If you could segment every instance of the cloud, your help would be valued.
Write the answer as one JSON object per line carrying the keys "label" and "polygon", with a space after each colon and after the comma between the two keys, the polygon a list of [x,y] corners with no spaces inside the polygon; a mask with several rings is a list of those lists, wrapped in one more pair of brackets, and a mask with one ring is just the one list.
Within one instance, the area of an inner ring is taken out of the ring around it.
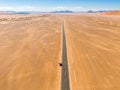
{"label": "cloud", "polygon": [[9,6],[3,6],[5,7],[0,7],[0,11],[5,10],[12,10],[13,8]]}
{"label": "cloud", "polygon": [[11,6],[7,6],[1,7],[0,5],[0,11],[33,11],[37,9],[34,7],[28,6],[16,7]]}
{"label": "cloud", "polygon": [[32,11],[36,10],[36,8],[31,6],[22,6],[24,7],[19,7],[15,9],[18,11]]}
{"label": "cloud", "polygon": [[61,6],[57,7],[53,7],[52,10],[70,10],[75,11],[79,11],[83,9],[83,7],[78,7],[80,6],[74,7],[68,7]]}
{"label": "cloud", "polygon": [[[0,11],[39,11],[43,12],[56,11],[65,10],[78,11],[82,11],[95,10],[95,11],[100,10],[109,10],[109,9],[99,8],[89,8],[89,9],[84,7],[78,6],[67,6],[69,7],[65,6],[61,6],[51,7],[42,7],[32,6],[26,5],[28,6],[0,6]],[[111,9],[111,10],[115,10],[113,9]]]}
{"label": "cloud", "polygon": [[10,6],[3,6],[5,7],[0,7],[0,11],[47,11],[45,12],[49,11],[53,11],[66,10],[79,11],[85,9],[82,7],[77,6],[75,7],[67,7],[63,6],[51,7],[41,7],[27,6],[20,6],[16,7]]}

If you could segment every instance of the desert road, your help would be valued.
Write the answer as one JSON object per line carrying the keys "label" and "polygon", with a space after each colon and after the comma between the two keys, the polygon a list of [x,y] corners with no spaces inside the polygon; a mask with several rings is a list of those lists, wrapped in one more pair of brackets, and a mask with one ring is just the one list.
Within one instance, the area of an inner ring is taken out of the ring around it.
{"label": "desert road", "polygon": [[[68,14],[39,14],[33,15],[6,15],[0,16],[0,90],[120,90],[120,32],[120,16],[105,15],[93,14]],[[60,65],[61,67],[57,64],[61,61]],[[65,22],[60,22],[63,20]]]}
{"label": "desert road", "polygon": [[61,90],[70,90],[69,81],[69,75],[68,66],[67,55],[66,42],[65,32],[64,27],[64,22],[62,22],[62,73],[61,86]]}

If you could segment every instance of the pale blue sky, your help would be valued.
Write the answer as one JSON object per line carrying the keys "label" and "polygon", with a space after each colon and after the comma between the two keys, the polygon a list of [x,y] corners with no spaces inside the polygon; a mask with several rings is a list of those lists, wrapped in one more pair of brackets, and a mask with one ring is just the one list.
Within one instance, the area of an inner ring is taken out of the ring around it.
{"label": "pale blue sky", "polygon": [[120,0],[0,0],[0,10],[7,10],[22,11],[47,11],[62,10],[71,10],[76,11],[97,10],[120,10]]}

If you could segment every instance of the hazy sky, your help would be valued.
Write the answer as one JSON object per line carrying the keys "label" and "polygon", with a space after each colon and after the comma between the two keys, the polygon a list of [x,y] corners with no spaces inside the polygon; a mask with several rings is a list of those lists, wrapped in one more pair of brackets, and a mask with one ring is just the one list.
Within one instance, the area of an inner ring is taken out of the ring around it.
{"label": "hazy sky", "polygon": [[71,10],[76,11],[97,10],[120,10],[120,0],[0,0],[0,10],[7,10],[22,11],[47,11],[62,10]]}

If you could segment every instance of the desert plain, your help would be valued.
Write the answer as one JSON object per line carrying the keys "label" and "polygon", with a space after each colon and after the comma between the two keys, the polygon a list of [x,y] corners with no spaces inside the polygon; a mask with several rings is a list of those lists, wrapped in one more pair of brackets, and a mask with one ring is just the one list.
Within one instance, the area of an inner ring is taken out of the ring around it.
{"label": "desert plain", "polygon": [[120,15],[92,14],[41,14],[39,15],[1,15],[0,18],[0,90],[61,90],[61,68],[63,68],[58,65],[61,61],[62,43],[62,36],[61,32],[62,22],[64,22],[64,26],[66,38],[67,51],[68,63],[69,76],[70,86],[70,90],[120,90],[120,32]]}

